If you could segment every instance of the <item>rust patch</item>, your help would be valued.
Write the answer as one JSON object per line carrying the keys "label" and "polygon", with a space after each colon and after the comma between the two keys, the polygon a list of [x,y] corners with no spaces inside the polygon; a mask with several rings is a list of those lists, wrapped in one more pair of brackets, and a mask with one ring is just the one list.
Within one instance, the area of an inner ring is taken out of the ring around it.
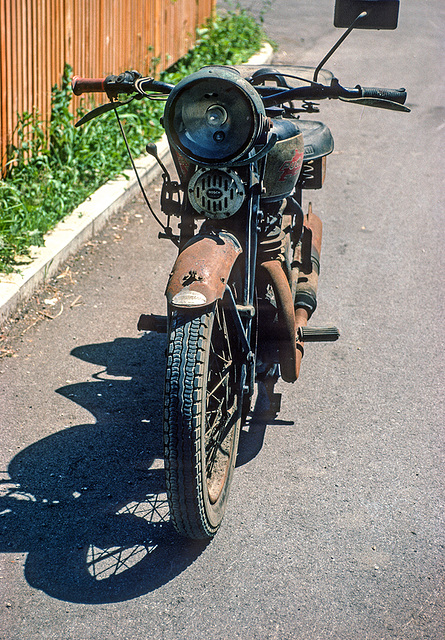
{"label": "rust patch", "polygon": [[220,298],[224,295],[225,287],[235,260],[242,251],[241,247],[235,237],[225,231],[212,235],[197,235],[190,241],[179,255],[174,265],[165,294],[170,305],[174,297],[186,288],[190,291],[202,294],[206,302],[196,306],[203,306],[211,303]]}
{"label": "rust patch", "polygon": [[295,382],[298,377],[301,355],[297,352],[296,341],[296,321],[292,295],[288,280],[282,266],[281,260],[271,260],[262,263],[261,267],[267,271],[271,279],[277,304],[278,320],[278,343],[281,374],[282,379],[286,382]]}

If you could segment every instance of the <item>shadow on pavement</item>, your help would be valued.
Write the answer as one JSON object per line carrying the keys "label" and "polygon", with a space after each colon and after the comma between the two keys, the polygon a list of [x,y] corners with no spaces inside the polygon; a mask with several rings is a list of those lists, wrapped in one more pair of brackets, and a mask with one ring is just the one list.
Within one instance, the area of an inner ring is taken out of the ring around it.
{"label": "shadow on pavement", "polygon": [[246,464],[256,457],[260,452],[262,448],[267,427],[273,425],[292,426],[295,421],[284,421],[277,418],[276,413],[269,409],[270,405],[264,385],[258,382],[258,392],[254,406],[241,431],[239,445],[236,467],[240,467]]}
{"label": "shadow on pavement", "polygon": [[96,416],[96,424],[77,425],[54,434],[21,451],[9,464],[10,481],[4,482],[0,499],[0,552],[28,552],[25,568],[25,576],[30,585],[60,600],[85,603],[102,603],[126,600],[149,592],[177,576],[202,552],[206,545],[184,539],[176,534],[170,522],[164,479],[162,443],[162,402],[164,367],[164,338],[150,334],[137,339],[120,338],[111,343],[89,345],[74,349],[71,355],[106,367],[93,380],[62,387],[57,392],[82,406]]}
{"label": "shadow on pavement", "polygon": [[[119,338],[110,343],[95,344],[78,347],[71,352],[74,357],[105,367],[90,380],[57,389],[57,393],[87,409],[96,419],[96,423],[72,426],[38,441],[15,456],[8,467],[10,480],[2,482],[0,501],[0,552],[26,552],[25,577],[31,586],[61,600],[83,603],[108,603],[131,599],[152,591],[177,576],[201,554],[208,543],[187,540],[177,535],[170,521],[163,469],[162,414],[165,337],[148,333],[139,338]],[[237,465],[245,464],[260,452],[267,424],[259,401],[247,426],[242,433]]]}

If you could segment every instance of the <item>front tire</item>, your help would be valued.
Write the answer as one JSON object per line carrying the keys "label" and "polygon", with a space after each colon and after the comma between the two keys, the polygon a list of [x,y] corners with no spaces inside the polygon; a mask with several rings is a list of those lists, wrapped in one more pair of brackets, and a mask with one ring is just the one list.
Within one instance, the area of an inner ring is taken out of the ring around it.
{"label": "front tire", "polygon": [[210,309],[187,311],[176,310],[172,312],[167,358],[164,404],[164,443],[167,491],[173,524],[180,534],[193,539],[208,539],[213,537],[220,526],[226,506],[237,453],[241,415],[242,399],[237,378],[238,369],[231,340],[230,318],[219,300]]}

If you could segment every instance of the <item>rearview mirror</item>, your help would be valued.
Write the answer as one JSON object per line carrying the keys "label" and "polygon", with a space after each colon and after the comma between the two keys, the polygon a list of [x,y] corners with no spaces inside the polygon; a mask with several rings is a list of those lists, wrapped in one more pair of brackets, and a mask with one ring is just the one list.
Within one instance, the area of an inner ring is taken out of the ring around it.
{"label": "rearview mirror", "polygon": [[355,23],[354,28],[361,29],[396,29],[398,21],[399,0],[336,0],[335,4],[334,25],[336,27],[348,28],[362,12],[367,12],[366,16],[361,18]]}

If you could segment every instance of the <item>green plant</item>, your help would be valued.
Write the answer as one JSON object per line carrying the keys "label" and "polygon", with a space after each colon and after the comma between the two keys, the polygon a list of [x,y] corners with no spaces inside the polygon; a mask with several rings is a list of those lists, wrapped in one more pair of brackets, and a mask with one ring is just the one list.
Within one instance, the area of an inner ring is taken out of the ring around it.
{"label": "green plant", "polygon": [[242,63],[259,49],[266,36],[260,24],[252,18],[251,14],[244,9],[237,7],[226,11],[224,14],[209,19],[203,27],[197,30],[197,40],[194,48],[185,56],[167,70],[166,74],[172,83],[177,81],[184,75],[203,66],[216,63],[234,65]]}
{"label": "green plant", "polygon": [[[10,149],[6,176],[0,183],[0,271],[7,272],[13,271],[28,259],[30,247],[43,244],[44,234],[100,186],[129,166],[127,154],[113,113],[107,113],[77,130],[73,123],[91,107],[85,102],[75,117],[70,109],[72,94],[70,86],[71,68],[66,65],[60,86],[52,89],[51,114],[48,134],[36,113],[22,115],[17,128],[18,143]],[[237,8],[214,17],[198,30],[196,45],[187,55],[160,75],[165,81],[176,82],[183,76],[207,64],[237,64],[244,61],[259,48],[264,36],[261,26],[244,10]],[[159,123],[163,107],[159,102],[135,100],[119,112],[131,149],[136,156],[142,154],[147,140],[157,140],[163,131]],[[152,66],[156,67],[158,61],[152,60]]]}

